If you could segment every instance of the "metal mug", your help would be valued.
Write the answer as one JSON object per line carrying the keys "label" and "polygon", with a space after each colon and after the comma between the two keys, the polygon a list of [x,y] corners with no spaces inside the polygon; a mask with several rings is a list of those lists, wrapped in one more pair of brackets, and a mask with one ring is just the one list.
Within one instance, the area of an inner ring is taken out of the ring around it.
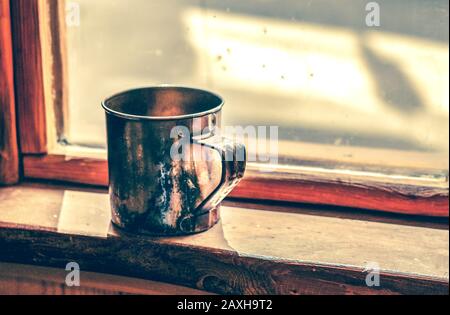
{"label": "metal mug", "polygon": [[[217,95],[207,91],[192,88],[172,86],[157,86],[126,91],[115,95],[102,102],[102,106],[106,112],[110,203],[112,210],[112,221],[115,225],[128,231],[153,235],[168,235],[189,234],[205,231],[217,223],[220,217],[220,203],[237,184],[243,176],[246,164],[245,145],[223,138],[219,133],[223,100]],[[184,153],[185,159],[173,158],[174,149],[183,142],[188,146]]]}

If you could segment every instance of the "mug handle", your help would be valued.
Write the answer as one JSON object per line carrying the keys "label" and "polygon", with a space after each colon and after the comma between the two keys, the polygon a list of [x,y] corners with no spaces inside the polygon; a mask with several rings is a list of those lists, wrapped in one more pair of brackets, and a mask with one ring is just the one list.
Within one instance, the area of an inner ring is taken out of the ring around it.
{"label": "mug handle", "polygon": [[235,142],[225,137],[219,136],[214,136],[210,138],[199,140],[194,140],[193,143],[216,150],[221,155],[222,165],[222,173],[220,183],[214,190],[197,208],[192,216],[184,219],[180,225],[180,228],[185,231],[198,232],[207,229],[216,223],[219,218],[219,213],[218,206],[222,201],[237,185],[243,177],[245,170],[247,157],[245,145],[241,143]]}

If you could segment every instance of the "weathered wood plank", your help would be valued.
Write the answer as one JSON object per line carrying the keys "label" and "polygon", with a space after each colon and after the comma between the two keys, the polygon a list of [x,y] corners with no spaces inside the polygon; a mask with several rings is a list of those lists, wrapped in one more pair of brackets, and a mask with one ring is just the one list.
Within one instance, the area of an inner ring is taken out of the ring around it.
{"label": "weathered wood plank", "polygon": [[[209,231],[198,235],[170,238],[151,238],[125,234],[113,228],[103,237],[93,237],[90,223],[102,208],[108,214],[107,195],[103,193],[88,193],[73,191],[70,201],[84,205],[77,208],[80,218],[69,224],[75,233],[67,234],[59,233],[61,210],[66,211],[75,207],[62,206],[67,202],[61,189],[22,187],[16,189],[6,188],[0,190],[0,260],[57,266],[73,261],[78,262],[83,269],[113,273],[142,278],[168,282],[217,293],[254,294],[272,293],[289,294],[448,294],[448,230],[319,216],[224,207],[221,223]],[[368,262],[377,262],[381,269],[381,287],[366,287],[363,269]],[[40,213],[42,219],[27,217],[32,213]],[[17,208],[12,210],[14,199],[21,200]],[[85,195],[88,202],[81,202]]]}
{"label": "weathered wood plank", "polygon": [[11,24],[9,0],[0,0],[0,184],[14,184],[18,182],[19,178],[19,165],[18,148],[16,130],[16,115],[14,93],[13,60],[12,49]]}
{"label": "weathered wood plank", "polygon": [[40,35],[38,8],[39,4],[38,0],[13,0],[11,4],[12,25],[14,61],[14,68],[18,121],[19,125],[20,145],[21,152],[34,154],[47,152],[47,141],[45,104],[43,76],[43,68]]}
{"label": "weathered wood plank", "polygon": [[169,244],[139,237],[130,236],[111,237],[107,239],[79,236],[62,235],[54,232],[36,231],[2,228],[0,232],[0,245],[2,249],[0,259],[8,261],[45,265],[59,267],[70,261],[77,261],[82,269],[162,281],[223,294],[448,294],[448,281],[427,277],[385,273],[381,273],[382,285],[378,287],[366,287],[365,282],[366,274],[357,268],[345,266],[331,266],[314,263],[293,262],[281,260],[272,260],[243,256],[236,252],[223,250],[177,244]]}
{"label": "weathered wood plank", "polygon": [[[264,176],[259,175],[249,167],[243,180],[231,193],[230,197],[249,199],[284,201],[300,203],[323,204],[383,211],[413,215],[423,215],[439,217],[449,217],[448,182],[429,179],[415,179],[404,178],[390,182],[388,175],[384,178],[363,174],[348,172],[348,174],[332,173],[328,172],[321,174],[319,168],[312,171],[308,168],[301,168],[292,173],[277,171]],[[59,155],[55,154],[42,156],[24,156],[24,175],[28,178],[36,178],[56,180],[85,184],[104,186],[108,186],[108,176],[107,163],[106,159]]]}
{"label": "weathered wood plank", "polygon": [[63,155],[53,154],[48,155],[38,156],[25,156],[23,160],[24,162],[24,177],[31,178],[49,179],[76,183],[103,186],[108,186],[108,169],[106,160],[102,159],[78,157],[71,157]]}
{"label": "weathered wood plank", "polygon": [[87,294],[91,295],[104,294],[130,294],[167,295],[208,295],[210,293],[189,288],[158,282],[133,278],[123,277],[80,270],[80,287],[74,286],[70,287],[66,285],[65,279],[69,271],[65,271],[65,265],[58,268],[52,268],[28,265],[4,263],[0,263],[0,295],[72,295]]}

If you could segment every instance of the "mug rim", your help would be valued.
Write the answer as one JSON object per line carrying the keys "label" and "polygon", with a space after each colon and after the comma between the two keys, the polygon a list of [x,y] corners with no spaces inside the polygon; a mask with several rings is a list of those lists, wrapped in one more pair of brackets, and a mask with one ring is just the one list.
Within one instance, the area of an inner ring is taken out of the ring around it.
{"label": "mug rim", "polygon": [[[106,113],[122,118],[133,120],[156,120],[158,121],[175,120],[189,119],[202,117],[211,114],[219,112],[221,110],[225,103],[222,97],[217,94],[207,90],[199,88],[184,86],[180,85],[162,84],[163,85],[147,86],[141,87],[128,89],[114,94],[104,99],[101,104]],[[209,94],[215,97],[220,100],[220,104],[208,110],[200,112],[188,114],[181,115],[167,116],[149,116],[128,114],[123,112],[117,111],[112,109],[107,106],[107,103],[116,97],[129,93],[137,91],[144,90],[165,89],[163,88],[168,88],[182,89],[200,92]]]}

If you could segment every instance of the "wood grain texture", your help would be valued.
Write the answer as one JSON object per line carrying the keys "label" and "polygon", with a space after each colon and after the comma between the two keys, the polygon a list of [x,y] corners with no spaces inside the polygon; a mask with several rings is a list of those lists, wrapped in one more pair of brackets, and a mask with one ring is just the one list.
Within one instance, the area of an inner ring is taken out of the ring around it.
{"label": "wood grain texture", "polygon": [[158,282],[98,273],[94,273],[81,270],[79,287],[68,287],[64,281],[69,271],[65,271],[65,266],[60,266],[60,268],[52,268],[18,264],[0,263],[0,295],[105,295],[141,294],[150,295],[208,295],[210,293],[189,288]]}
{"label": "wood grain texture", "polygon": [[38,7],[38,0],[15,0],[11,2],[11,6],[14,61],[14,67],[18,121],[19,125],[20,147],[22,153],[29,153],[34,154],[47,152],[47,139],[44,88],[40,34]]}
{"label": "wood grain texture", "polygon": [[448,217],[449,213],[449,204],[448,193],[438,193],[427,196],[419,196],[415,194],[409,194],[396,190],[394,186],[388,187],[381,187],[377,185],[348,183],[342,182],[306,180],[279,180],[268,178],[245,177],[241,183],[231,194],[232,197],[239,198],[252,198],[262,200],[280,200],[293,202],[340,206],[374,210],[413,215],[419,215],[439,217]]}
{"label": "wood grain texture", "polygon": [[11,25],[9,0],[0,0],[0,184],[14,184],[18,182],[19,178],[19,163],[17,137],[14,91],[13,62],[12,48]]}
{"label": "wood grain texture", "polygon": [[24,166],[24,176],[30,178],[38,178],[47,179],[100,186],[108,186],[108,171],[107,162],[103,159],[76,157],[70,157],[58,154],[48,154],[50,155],[35,156],[33,155],[25,156],[23,160]]}
{"label": "wood grain texture", "polygon": [[176,244],[168,244],[135,236],[131,237],[124,236],[101,239],[88,237],[64,235],[52,232],[2,227],[0,231],[0,245],[2,249],[0,260],[43,265],[58,267],[63,266],[70,261],[77,261],[82,269],[129,276],[157,281],[162,281],[222,294],[448,294],[448,280],[399,274],[381,273],[383,285],[379,287],[366,287],[365,282],[365,274],[361,269],[342,266],[330,266],[313,263],[292,262],[280,260],[241,256],[237,252]]}
{"label": "wood grain texture", "polygon": [[[448,294],[448,230],[348,219],[299,214],[224,207],[222,213],[222,222],[207,232],[195,235],[169,238],[152,238],[126,234],[111,227],[107,237],[93,237],[91,221],[97,220],[98,211],[111,211],[106,205],[109,197],[104,193],[71,192],[72,207],[63,207],[67,202],[63,188],[20,187],[0,189],[0,260],[60,267],[70,261],[77,261],[83,270],[98,271],[172,283],[217,293],[232,294]],[[61,210],[76,209],[80,216],[88,219],[73,221],[72,228],[78,235],[59,232]],[[381,287],[367,287],[363,270],[367,262],[377,262],[381,270]]]}
{"label": "wood grain texture", "polygon": [[[262,176],[254,170],[249,169],[241,182],[231,193],[230,197],[249,199],[283,201],[350,207],[413,215],[419,215],[439,217],[449,217],[448,182],[444,181],[422,180],[404,179],[398,180],[394,178],[389,182],[389,176],[383,177],[360,175],[332,174],[328,172],[321,175],[319,167],[317,175],[314,170],[302,170],[292,174],[279,172],[275,172]],[[62,155],[24,156],[24,175],[28,178],[38,178],[65,181],[75,183],[104,186],[108,186],[107,161],[100,158],[69,157]]]}

